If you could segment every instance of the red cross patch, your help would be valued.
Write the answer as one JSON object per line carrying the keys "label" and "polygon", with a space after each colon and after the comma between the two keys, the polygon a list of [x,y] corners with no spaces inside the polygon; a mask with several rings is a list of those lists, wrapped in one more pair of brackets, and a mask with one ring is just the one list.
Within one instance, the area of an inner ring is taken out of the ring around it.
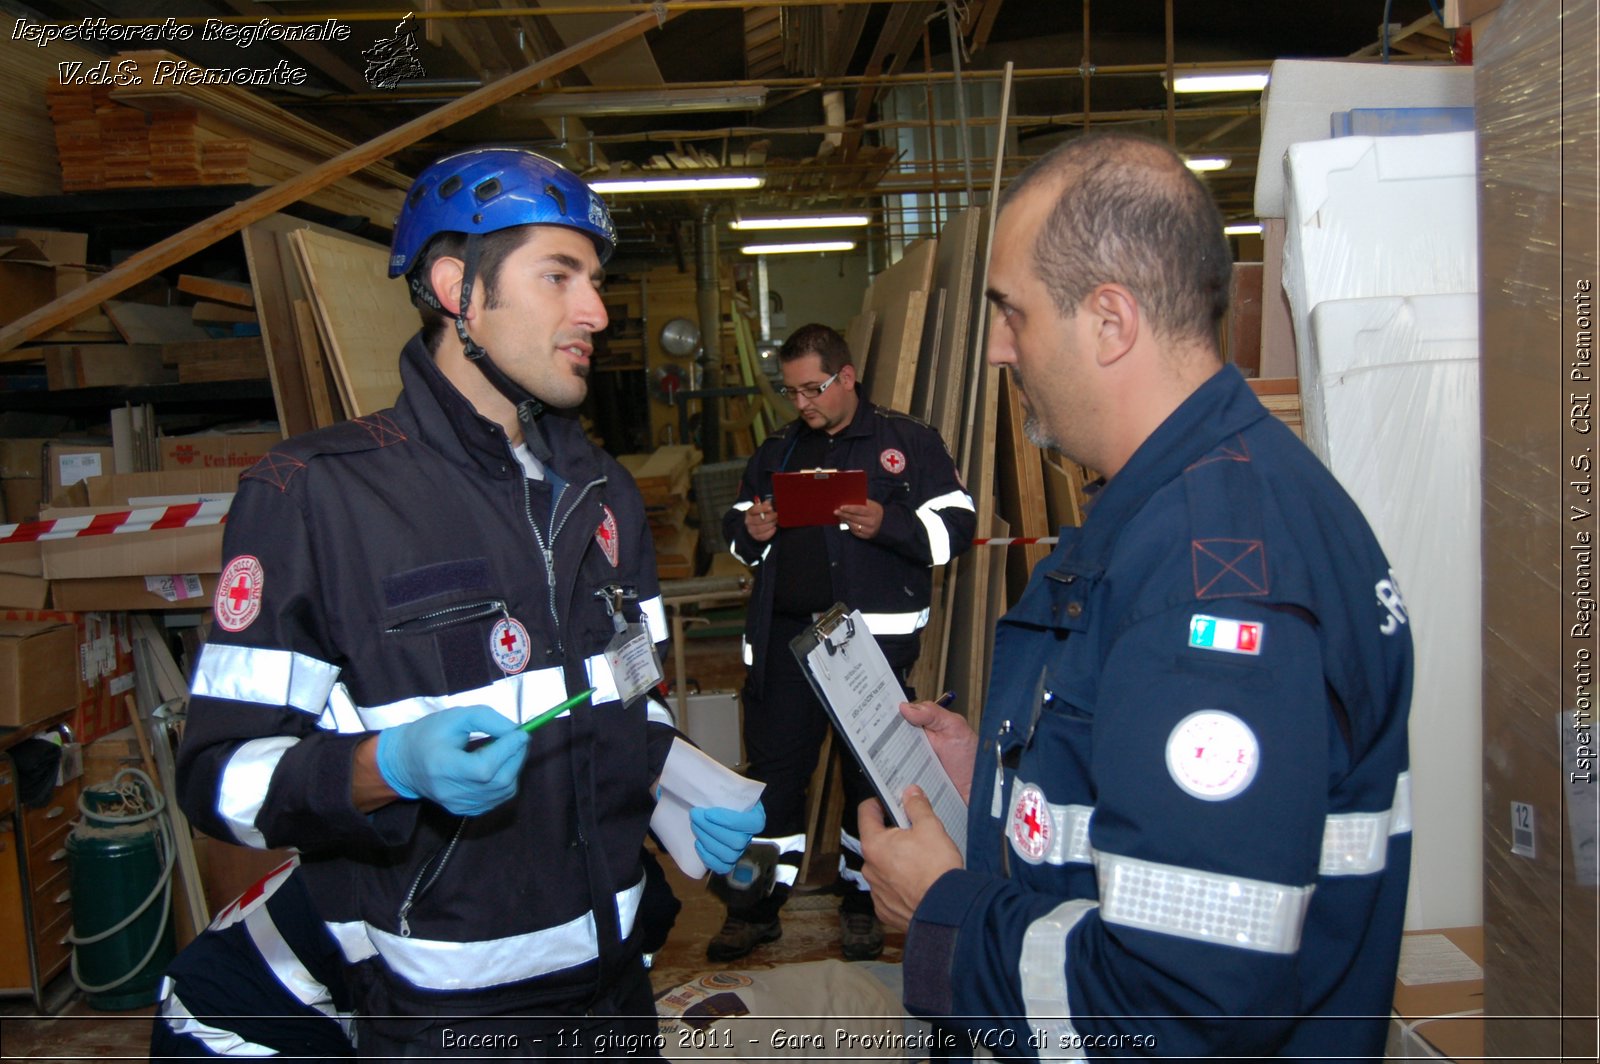
{"label": "red cross patch", "polygon": [[891,474],[898,475],[904,471],[907,465],[906,457],[899,449],[889,448],[880,453],[880,465]]}
{"label": "red cross patch", "polygon": [[246,628],[259,616],[264,582],[264,569],[255,556],[242,555],[233,559],[224,570],[217,584],[214,600],[214,614],[217,624],[228,632],[237,632]]}
{"label": "red cross patch", "polygon": [[1022,858],[1030,863],[1038,863],[1051,848],[1053,832],[1053,818],[1043,792],[1037,785],[1029,783],[1021,786],[1014,803],[1009,827],[1012,844]]}
{"label": "red cross patch", "polygon": [[620,554],[618,525],[613,512],[603,503],[604,516],[595,533],[595,538],[613,568],[618,567]]}
{"label": "red cross patch", "polygon": [[496,663],[506,675],[520,673],[529,662],[531,649],[527,629],[516,618],[504,617],[496,623],[491,632],[490,651]]}

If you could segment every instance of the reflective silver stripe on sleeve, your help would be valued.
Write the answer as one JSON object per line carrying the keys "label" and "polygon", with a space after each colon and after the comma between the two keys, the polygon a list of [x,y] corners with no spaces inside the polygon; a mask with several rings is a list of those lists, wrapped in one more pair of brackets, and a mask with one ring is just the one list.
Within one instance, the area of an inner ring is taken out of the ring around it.
{"label": "reflective silver stripe on sleeve", "polygon": [[1298,887],[1208,872],[1096,851],[1095,858],[1102,921],[1205,942],[1270,953],[1293,954],[1298,951],[1302,926],[1314,887]]}
{"label": "reflective silver stripe on sleeve", "polygon": [[741,635],[741,654],[744,665],[748,667],[753,665],[753,649],[751,644]]}
{"label": "reflective silver stripe on sleeve", "polygon": [[[366,932],[386,966],[416,987],[431,990],[458,990],[486,988],[533,979],[594,961],[599,957],[598,933],[592,911],[558,926],[498,939],[461,942],[403,937],[368,926]],[[620,933],[625,938],[632,930],[646,883],[642,877],[637,884],[615,895]]]}
{"label": "reflective silver stripe on sleeve", "polygon": [[1064,903],[1031,923],[1024,935],[1019,962],[1019,982],[1029,1024],[1042,1042],[1039,1059],[1085,1059],[1082,1050],[1063,1048],[1081,1043],[1071,1020],[1072,1012],[1068,998],[1066,968],[1068,935],[1079,921],[1097,906],[1092,900],[1078,899]]}
{"label": "reflective silver stripe on sleeve", "polygon": [[1393,817],[1390,828],[1391,834],[1409,833],[1413,830],[1412,815],[1412,793],[1410,772],[1406,771],[1397,776],[1395,797],[1393,805]]}
{"label": "reflective silver stripe on sleeve", "polygon": [[[1088,864],[1094,860],[1089,840],[1089,830],[1093,807],[1071,804],[1046,803],[1051,820],[1050,848],[1038,857],[1032,857],[1019,848],[1012,833],[1007,832],[1008,844],[1019,859],[1031,864],[1047,864],[1057,866],[1068,864]],[[1026,782],[1018,778],[1016,787],[1026,786]]]}
{"label": "reflective silver stripe on sleeve", "polygon": [[274,736],[245,742],[234,751],[223,770],[219,787],[218,812],[240,844],[259,849],[268,848],[264,836],[254,824],[264,802],[272,775],[285,752],[297,744],[298,739],[288,736]]}
{"label": "reflective silver stripe on sleeve", "polygon": [[928,608],[918,611],[895,613],[863,613],[862,616],[870,632],[875,636],[902,635],[913,634],[926,625],[930,614]]}
{"label": "reflective silver stripe on sleeve", "polygon": [[338,945],[347,963],[355,964],[377,955],[377,950],[370,937],[368,925],[360,921],[326,922],[325,926]]}
{"label": "reflective silver stripe on sleeve", "polygon": [[966,492],[950,492],[927,501],[916,509],[915,514],[927,533],[931,555],[931,565],[938,566],[949,562],[952,555],[948,530],[937,511],[947,509],[976,510],[972,500]]}
{"label": "reflective silver stripe on sleeve", "polygon": [[659,594],[650,598],[640,601],[639,606],[647,629],[653,642],[664,642],[669,638],[670,632],[663,600]]}
{"label": "reflective silver stripe on sleeve", "polygon": [[438,711],[459,706],[486,705],[514,723],[521,723],[537,716],[568,697],[563,669],[558,666],[506,676],[486,686],[442,696],[414,697],[379,706],[355,708],[366,730],[379,730],[413,721]]}
{"label": "reflective silver stripe on sleeve", "polygon": [[1390,836],[1411,832],[1410,789],[1410,773],[1404,773],[1397,777],[1393,808],[1379,812],[1331,814],[1326,818],[1319,872],[1323,876],[1362,875],[1378,873],[1385,870]]}
{"label": "reflective silver stripe on sleeve", "polygon": [[338,667],[309,656],[281,649],[269,649],[207,643],[202,649],[191,686],[194,695],[248,702],[268,706],[289,706],[311,714],[321,714],[339,674]]}
{"label": "reflective silver stripe on sleeve", "polygon": [[590,685],[594,690],[591,704],[601,704],[618,700],[620,696],[614,673],[605,654],[596,654],[587,658],[584,664]]}
{"label": "reflective silver stripe on sleeve", "polygon": [[236,1033],[208,1025],[198,1020],[171,988],[171,980],[163,978],[162,990],[161,1017],[175,1034],[195,1039],[213,1054],[222,1057],[274,1057],[278,1055],[276,1050],[244,1039]]}
{"label": "reflective silver stripe on sleeve", "polygon": [[283,937],[271,917],[270,910],[264,906],[255,909],[245,917],[244,924],[246,932],[278,982],[301,1003],[336,1019],[343,1019],[343,1014],[334,1006],[329,989],[314,977]]}

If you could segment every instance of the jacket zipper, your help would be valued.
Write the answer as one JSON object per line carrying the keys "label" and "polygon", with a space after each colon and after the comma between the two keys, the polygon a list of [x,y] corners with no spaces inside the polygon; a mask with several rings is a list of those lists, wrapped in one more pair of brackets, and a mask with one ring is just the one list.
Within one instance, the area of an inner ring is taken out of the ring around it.
{"label": "jacket zipper", "polygon": [[[432,857],[420,868],[407,893],[398,912],[398,926],[401,937],[410,937],[408,914],[416,901],[429,889],[442,873],[464,829],[468,818],[460,817],[455,831],[448,844],[440,851],[436,851],[437,864]],[[427,875],[427,882],[422,881]],[[432,867],[432,875],[428,874]]]}
{"label": "jacket zipper", "polygon": [[509,608],[504,600],[494,599],[448,607],[390,626],[384,630],[385,634],[422,633],[430,632],[447,626],[497,614],[506,615]]}
{"label": "jacket zipper", "polygon": [[570,506],[562,513],[559,508],[560,500],[565,496],[568,485],[564,485],[552,503],[553,523],[548,542],[540,525],[533,513],[531,491],[528,485],[528,479],[523,477],[524,511],[525,517],[533,533],[543,561],[547,580],[549,612],[553,626],[555,653],[564,655],[562,629],[557,600],[557,584],[554,563],[553,545],[567,519],[578,506],[590,490],[607,482],[607,478],[601,477],[588,483],[580,490]]}

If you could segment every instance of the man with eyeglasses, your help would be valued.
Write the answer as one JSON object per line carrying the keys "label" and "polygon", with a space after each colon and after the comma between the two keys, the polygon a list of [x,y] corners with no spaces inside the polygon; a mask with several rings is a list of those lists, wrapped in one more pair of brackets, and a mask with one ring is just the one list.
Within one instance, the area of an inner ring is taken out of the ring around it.
{"label": "man with eyeglasses", "polygon": [[[829,722],[787,644],[821,613],[840,601],[860,610],[903,683],[918,655],[921,628],[927,623],[933,569],[970,547],[975,524],[974,506],[938,433],[920,420],[876,406],[863,397],[848,346],[837,330],[813,323],[799,328],[778,351],[783,394],[795,403],[799,417],[769,437],[751,458],[736,500],[722,525],[733,555],[753,570],[755,578],[745,632],[744,742],[751,776],[766,783],[767,828],[752,841],[777,849],[776,882],[769,896],[734,890],[726,923],[708,945],[707,956],[718,963],[736,959],[781,936],[779,912],[793,888],[804,852],[807,790]],[[839,889],[843,954],[847,960],[873,959],[881,953],[884,939],[861,868],[855,806],[872,792],[863,772],[847,757]],[[782,528],[772,500],[772,475],[815,468],[860,469],[868,474],[868,499],[836,510],[834,524]]]}

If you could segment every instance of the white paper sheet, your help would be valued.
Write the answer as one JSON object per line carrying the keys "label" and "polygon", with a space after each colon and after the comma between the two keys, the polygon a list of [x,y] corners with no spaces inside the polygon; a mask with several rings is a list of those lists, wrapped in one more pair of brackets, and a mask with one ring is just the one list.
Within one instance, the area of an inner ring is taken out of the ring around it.
{"label": "white paper sheet", "polygon": [[741,811],[751,809],[759,799],[765,785],[742,777],[681,738],[675,738],[660,777],[661,792],[650,822],[651,828],[682,871],[691,878],[698,879],[709,871],[695,850],[695,837],[689,817],[690,809],[698,807],[718,807]]}
{"label": "white paper sheet", "polygon": [[967,807],[942,767],[925,733],[901,717],[898,706],[907,699],[903,688],[859,611],[855,610],[831,634],[819,639],[801,660],[818,693],[830,709],[839,732],[851,746],[898,826],[911,827],[901,796],[908,785],[916,784],[923,790],[958,850],[965,856]]}

